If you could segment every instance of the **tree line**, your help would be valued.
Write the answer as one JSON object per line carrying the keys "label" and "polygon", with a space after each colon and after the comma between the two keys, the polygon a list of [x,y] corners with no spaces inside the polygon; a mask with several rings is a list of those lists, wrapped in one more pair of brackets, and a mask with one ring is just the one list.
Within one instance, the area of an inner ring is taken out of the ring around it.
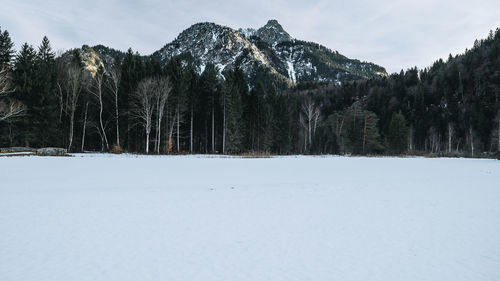
{"label": "tree line", "polygon": [[146,153],[218,153],[231,154],[254,153],[291,154],[303,153],[320,154],[384,154],[421,153],[455,154],[475,156],[500,151],[500,31],[491,32],[487,39],[476,41],[473,48],[460,55],[435,62],[431,67],[421,70],[414,68],[385,77],[349,82],[338,85],[318,83],[305,83],[286,88],[263,78],[251,84],[242,70],[235,68],[221,72],[213,65],[207,65],[202,73],[198,73],[179,57],[172,58],[164,65],[152,58],[143,57],[129,49],[123,56],[117,56],[106,62],[87,46],[59,54],[54,53],[46,36],[36,49],[26,43],[15,53],[8,31],[0,31],[0,146],[25,146],[34,147],[53,146],[64,147],[71,151],[122,151]]}

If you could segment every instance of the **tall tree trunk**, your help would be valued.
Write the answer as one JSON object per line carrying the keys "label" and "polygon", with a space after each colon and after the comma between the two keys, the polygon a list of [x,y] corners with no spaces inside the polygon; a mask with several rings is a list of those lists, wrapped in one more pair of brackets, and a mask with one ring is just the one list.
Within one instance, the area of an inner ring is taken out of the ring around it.
{"label": "tall tree trunk", "polygon": [[498,142],[497,151],[500,152],[500,108],[498,111]]}
{"label": "tall tree trunk", "polygon": [[74,126],[74,118],[75,108],[73,108],[71,109],[70,124],[69,141],[68,148],[68,152],[72,151],[71,150],[73,138]]}
{"label": "tall tree trunk", "polygon": [[116,127],[116,142],[117,146],[120,146],[120,142],[119,125],[119,115],[118,100],[118,96],[116,93],[115,98],[115,109]]}
{"label": "tall tree trunk", "polygon": [[193,107],[191,107],[190,125],[190,152],[192,155],[193,151]]}
{"label": "tall tree trunk", "polygon": [[308,152],[307,151],[307,131],[306,134],[304,136],[304,153]]}
{"label": "tall tree trunk", "polygon": [[160,153],[161,141],[161,123],[162,119],[160,116],[157,121],[157,145],[156,150],[158,155]]}
{"label": "tall tree trunk", "polygon": [[204,152],[207,153],[208,151],[208,123],[205,119],[205,131],[204,138],[205,136],[204,147]]}
{"label": "tall tree trunk", "polygon": [[470,126],[469,131],[470,135],[471,151],[471,156],[474,157],[474,142],[473,135],[472,126]]}
{"label": "tall tree trunk", "polygon": [[224,97],[223,108],[223,131],[222,148],[222,153],[225,154],[225,147],[226,129],[226,106],[225,99]]}
{"label": "tall tree trunk", "polygon": [[413,125],[410,125],[408,137],[409,151],[413,151]]}
{"label": "tall tree trunk", "polygon": [[[155,134],[154,143],[153,149],[156,153],[157,152],[158,146],[158,142],[159,130],[158,126],[156,126]],[[157,125],[158,125],[158,120],[156,120]]]}
{"label": "tall tree trunk", "polygon": [[[102,137],[104,141],[106,149],[107,151],[109,148],[107,137],[104,129],[102,117],[103,109],[102,92],[99,100],[100,102],[100,106],[99,117],[100,125],[102,133]],[[104,146],[103,149],[104,151]]]}
{"label": "tall tree trunk", "polygon": [[215,128],[214,111],[214,106],[212,106],[212,153],[215,153]]}
{"label": "tall tree trunk", "polygon": [[160,147],[161,123],[161,116],[159,107],[160,107],[159,101],[159,97],[158,95],[156,102],[157,117],[156,122],[157,124],[155,134],[155,143],[154,150],[155,150],[158,155],[159,153]]}
{"label": "tall tree trunk", "polygon": [[7,123],[8,121],[9,135],[9,146],[13,146],[13,139],[12,128],[12,124],[8,119]]}
{"label": "tall tree trunk", "polygon": [[308,119],[308,149],[310,149],[312,141],[312,128],[311,123],[312,121],[310,117]]}
{"label": "tall tree trunk", "polygon": [[146,132],[146,154],[149,154],[149,138],[150,132]]}
{"label": "tall tree trunk", "polygon": [[363,153],[365,153],[366,136],[367,124],[367,116],[365,116],[364,124],[363,137]]}
{"label": "tall tree trunk", "polygon": [[170,147],[170,143],[173,139],[173,135],[175,124],[176,119],[175,117],[177,113],[175,112],[173,116],[169,131],[169,136],[168,134],[169,138],[168,137],[169,141],[169,145]]}
{"label": "tall tree trunk", "polygon": [[180,150],[180,111],[179,106],[178,104],[177,113],[177,151],[179,154]]}
{"label": "tall tree trunk", "polygon": [[62,122],[63,105],[63,96],[62,89],[59,82],[57,83],[59,94],[59,101],[60,105],[59,116],[59,122]]}
{"label": "tall tree trunk", "polygon": [[448,153],[451,153],[452,147],[452,140],[453,128],[451,123],[448,123]]}
{"label": "tall tree trunk", "polygon": [[84,121],[82,137],[81,152],[84,152],[85,137],[86,131],[87,117],[88,105],[89,103],[87,102],[86,104],[84,117]]}

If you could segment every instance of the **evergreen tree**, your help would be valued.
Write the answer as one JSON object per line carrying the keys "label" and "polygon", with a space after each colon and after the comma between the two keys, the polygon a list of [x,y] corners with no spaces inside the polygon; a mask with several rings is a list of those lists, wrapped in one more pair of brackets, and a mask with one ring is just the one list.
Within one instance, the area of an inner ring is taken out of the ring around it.
{"label": "evergreen tree", "polygon": [[181,149],[181,142],[183,138],[182,129],[187,108],[186,102],[187,90],[189,85],[184,73],[184,69],[180,61],[176,56],[170,60],[165,67],[164,72],[169,78],[172,83],[173,87],[167,111],[167,117],[169,129],[168,141],[173,145],[175,142],[175,150],[180,153]]}
{"label": "evergreen tree", "polygon": [[290,134],[291,120],[291,115],[289,107],[290,101],[285,95],[276,93],[275,87],[272,87],[269,96],[269,104],[272,109],[272,120],[274,121],[272,125],[272,152],[279,154],[286,154],[290,152],[291,148],[291,138]]}
{"label": "evergreen tree", "polygon": [[33,145],[36,141],[37,136],[34,130],[32,111],[36,104],[37,100],[36,86],[37,72],[35,68],[36,60],[36,52],[33,47],[25,43],[21,48],[15,59],[14,67],[13,80],[16,90],[13,94],[13,96],[27,106],[27,111],[25,116],[16,124],[18,133],[16,138],[19,145],[28,146]]}
{"label": "evergreen tree", "polygon": [[266,91],[262,83],[258,83],[250,92],[246,100],[244,114],[246,121],[246,126],[247,130],[246,143],[247,148],[251,151],[262,152],[269,152],[272,144],[271,137],[272,139],[272,117],[266,97]]}
{"label": "evergreen tree", "polygon": [[120,121],[121,127],[120,136],[125,136],[121,138],[123,146],[126,150],[137,151],[141,143],[138,139],[140,132],[135,124],[134,118],[130,114],[132,109],[133,101],[132,95],[136,89],[139,82],[144,76],[144,72],[143,62],[140,56],[129,48],[123,59],[121,66],[121,76],[118,93],[119,93]]}
{"label": "evergreen tree", "polygon": [[199,96],[201,97],[199,100],[199,113],[200,117],[197,119],[202,121],[200,131],[203,131],[200,141],[200,146],[205,153],[214,153],[217,149],[217,131],[219,122],[216,122],[217,116],[220,111],[219,92],[219,80],[217,77],[218,73],[213,65],[208,64],[200,77],[199,86]]}
{"label": "evergreen tree", "polygon": [[242,120],[242,96],[247,95],[248,87],[243,72],[239,69],[231,70],[226,73],[225,79],[222,90],[223,125],[223,153],[237,153],[243,151],[243,139],[244,137],[242,127],[243,123]]}
{"label": "evergreen tree", "polygon": [[404,116],[401,112],[393,114],[389,125],[388,140],[389,145],[392,152],[399,154],[407,150],[408,142],[408,129],[406,125],[406,120]]}
{"label": "evergreen tree", "polygon": [[335,132],[336,138],[339,144],[338,145],[342,152],[346,153],[350,152],[358,154],[362,154],[374,152],[380,152],[382,148],[379,139],[378,118],[376,114],[370,111],[364,110],[359,102],[356,102],[342,112],[337,112],[329,116],[328,121],[329,124]]}
{"label": "evergreen tree", "polygon": [[185,71],[185,79],[187,86],[187,91],[186,98],[188,110],[189,120],[189,152],[192,153],[195,151],[194,140],[195,142],[195,110],[198,111],[197,102],[200,98],[198,94],[198,76],[196,72],[192,68],[188,67]]}
{"label": "evergreen tree", "polygon": [[12,59],[14,52],[13,47],[14,45],[7,30],[4,30],[2,34],[1,26],[0,28],[0,69],[4,66],[5,66],[9,67],[12,61]]}
{"label": "evergreen tree", "polygon": [[30,113],[32,129],[36,136],[35,144],[38,146],[59,145],[62,138],[62,133],[58,126],[58,113],[57,108],[59,103],[55,91],[55,82],[56,78],[55,71],[55,54],[52,50],[48,38],[44,37],[36,55],[35,63],[36,75],[34,94],[34,101],[30,109]]}

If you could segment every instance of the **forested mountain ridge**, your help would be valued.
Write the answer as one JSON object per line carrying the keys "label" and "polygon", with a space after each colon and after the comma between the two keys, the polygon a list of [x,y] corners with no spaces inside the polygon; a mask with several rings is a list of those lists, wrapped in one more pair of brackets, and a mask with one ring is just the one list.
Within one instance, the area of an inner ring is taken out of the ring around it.
{"label": "forested mountain ridge", "polygon": [[216,65],[219,71],[223,72],[227,67],[237,67],[242,69],[252,84],[259,68],[267,69],[279,79],[287,79],[293,83],[319,81],[338,83],[378,76],[383,76],[387,74],[384,68],[373,64],[350,59],[315,43],[311,43],[293,39],[276,20],[270,20],[267,24],[258,30],[250,29],[235,30],[231,28],[211,23],[198,23],[183,31],[175,40],[151,55],[162,63],[175,56],[184,55],[191,60],[200,73],[208,63]]}
{"label": "forested mountain ridge", "polygon": [[180,57],[181,60],[190,65],[199,73],[202,73],[208,63],[214,65],[221,74],[226,70],[237,67],[243,70],[246,75],[247,79],[253,82],[258,72],[266,71],[276,80],[286,84],[291,84],[283,69],[273,64],[269,57],[247,38],[238,32],[230,28],[211,23],[200,23],[192,26],[184,31],[172,42],[168,44],[160,50],[153,53],[152,58],[159,61],[163,65],[173,57]]}
{"label": "forested mountain ridge", "polygon": [[250,28],[240,28],[238,31],[244,34],[248,38],[254,36],[259,38],[271,46],[275,46],[280,43],[292,41],[293,39],[291,35],[283,29],[283,27],[279,24],[277,20],[269,20],[265,25],[257,30]]}
{"label": "forested mountain ridge", "polygon": [[[162,67],[173,57],[178,57],[184,64],[188,64],[200,74],[209,63],[215,65],[221,75],[225,70],[236,67],[242,69],[251,85],[264,76],[284,86],[290,86],[295,83],[310,82],[325,82],[338,83],[387,75],[384,68],[374,64],[348,58],[319,44],[298,40],[289,35],[276,20],[270,20],[267,24],[257,30],[251,28],[235,30],[229,27],[207,22],[194,24],[179,34],[177,38],[149,56],[143,56],[144,60],[153,59],[159,61]],[[91,48],[101,56],[101,60],[106,64],[112,64],[115,58],[122,59],[126,53],[100,45]]]}
{"label": "forested mountain ridge", "polygon": [[319,86],[314,84],[302,85],[290,90],[293,95],[311,95],[322,107],[324,116],[330,116],[322,123],[335,129],[337,138],[341,139],[339,149],[348,152],[363,153],[363,138],[366,134],[362,131],[369,122],[354,124],[351,132],[339,133],[339,122],[348,114],[354,115],[353,110],[374,114],[371,118],[376,118],[379,137],[372,151],[379,149],[394,153],[413,151],[451,155],[487,155],[500,150],[500,32],[498,28],[495,32],[491,31],[486,39],[475,41],[473,47],[456,56],[450,55],[446,61],[440,59],[431,66],[422,70],[414,68],[382,78],[376,78],[348,83],[336,88],[328,85]]}
{"label": "forested mountain ridge", "polygon": [[[282,154],[299,153],[322,154],[326,153],[383,154],[417,153],[468,156],[489,155],[500,150],[500,31],[491,32],[487,39],[475,41],[473,48],[460,55],[449,57],[446,61],[440,60],[422,71],[415,68],[388,76],[376,74],[367,79],[357,79],[340,83],[320,80],[294,84],[283,83],[288,65],[280,59],[301,52],[289,51],[300,45],[315,50],[319,60],[327,61],[330,55],[340,62],[344,57],[312,43],[290,40],[286,35],[264,40],[245,31],[250,37],[239,35],[229,28],[212,26],[238,50],[251,50],[242,62],[260,65],[253,82],[243,68],[232,66],[222,70],[217,65],[207,63],[202,70],[190,54],[181,53],[164,60],[139,55],[130,49],[125,53],[102,46],[78,48],[57,56],[45,36],[37,49],[25,43],[16,53],[7,30],[0,34],[0,146],[61,146],[73,151],[89,150],[170,153],[245,153],[249,152]],[[207,32],[188,33],[206,38]],[[215,52],[222,62],[225,54]],[[364,67],[349,67],[362,72]]]}

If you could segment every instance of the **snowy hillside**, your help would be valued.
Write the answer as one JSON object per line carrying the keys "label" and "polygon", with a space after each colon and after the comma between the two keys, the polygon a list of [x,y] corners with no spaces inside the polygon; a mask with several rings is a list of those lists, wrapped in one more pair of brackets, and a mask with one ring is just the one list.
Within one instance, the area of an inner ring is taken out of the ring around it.
{"label": "snowy hillside", "polygon": [[[181,32],[177,38],[149,56],[142,56],[145,60],[151,58],[158,60],[163,66],[173,57],[177,57],[201,73],[209,63],[214,65],[221,75],[227,68],[240,67],[246,75],[249,83],[253,84],[264,76],[269,78],[278,84],[285,86],[300,82],[310,82],[314,81],[335,83],[339,84],[344,82],[376,77],[387,76],[386,70],[382,67],[375,64],[348,58],[319,44],[295,39],[275,20],[269,20],[264,26],[258,29],[248,28],[233,29],[229,27],[207,22],[198,23]],[[125,58],[125,53],[102,45],[97,45],[91,48],[85,45],[77,50],[85,57],[93,57],[93,60],[85,60],[81,62],[92,68],[97,68],[100,62],[104,63],[105,67],[110,67],[116,58],[121,59]],[[65,55],[73,55],[73,49]]]}
{"label": "snowy hillside", "polygon": [[165,157],[121,155],[78,155],[64,158],[38,157],[1,157],[0,165],[0,280],[17,281],[49,280],[54,281],[93,280],[98,281],[175,280],[184,281],[267,280],[271,281],[316,280],[371,281],[472,280],[500,280],[500,162],[495,160],[314,157],[288,157],[264,159],[254,159],[207,157]]}
{"label": "snowy hillside", "polygon": [[213,64],[221,74],[228,67],[232,68],[239,67],[246,73],[248,77],[252,77],[260,66],[285,81],[287,77],[280,74],[270,62],[267,56],[254,44],[242,34],[228,27],[222,26],[212,23],[200,23],[192,26],[184,31],[172,42],[168,44],[163,48],[151,55],[164,64],[171,58],[175,56],[182,56],[182,59],[195,67],[200,74],[208,64]]}
{"label": "snowy hillside", "polygon": [[232,28],[211,23],[198,23],[185,30],[173,41],[154,53],[152,57],[157,59],[164,63],[174,56],[181,56],[183,60],[194,64],[200,73],[208,63],[216,65],[221,73],[228,67],[240,67],[250,79],[255,76],[258,71],[266,70],[278,79],[285,79],[291,82],[321,81],[338,83],[360,79],[387,75],[385,69],[377,65],[347,58],[327,48],[317,44],[293,39],[276,20],[270,20],[262,27],[258,29],[248,28],[236,30]]}

